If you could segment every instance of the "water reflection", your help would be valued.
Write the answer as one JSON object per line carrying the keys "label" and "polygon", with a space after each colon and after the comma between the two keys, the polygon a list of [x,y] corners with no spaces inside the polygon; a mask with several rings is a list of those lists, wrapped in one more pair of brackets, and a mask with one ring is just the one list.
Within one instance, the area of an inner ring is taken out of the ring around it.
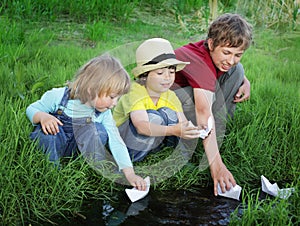
{"label": "water reflection", "polygon": [[238,206],[241,202],[223,197],[214,197],[212,193],[212,188],[199,188],[194,191],[185,191],[181,190],[177,191],[162,191],[164,192],[150,190],[149,194],[145,198],[132,204],[124,192],[120,193],[115,199],[119,201],[101,202],[94,202],[87,204],[82,213],[85,217],[85,219],[78,217],[72,221],[72,225],[85,225],[94,226],[105,225],[109,226],[118,225],[128,226],[137,225],[156,225],[229,225],[230,215]]}

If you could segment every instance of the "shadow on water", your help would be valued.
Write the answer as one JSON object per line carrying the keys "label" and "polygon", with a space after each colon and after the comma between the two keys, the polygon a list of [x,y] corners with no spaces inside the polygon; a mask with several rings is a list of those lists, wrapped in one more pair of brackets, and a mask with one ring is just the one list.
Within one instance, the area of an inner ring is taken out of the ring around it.
{"label": "shadow on water", "polygon": [[109,226],[116,225],[131,225],[144,225],[142,226],[151,225],[229,225],[230,215],[239,205],[241,203],[238,201],[222,197],[214,197],[211,188],[200,188],[195,191],[156,191],[150,190],[149,194],[143,199],[132,204],[124,192],[120,192],[116,199],[117,201],[104,202],[96,201],[87,203],[81,213],[83,216],[72,219],[69,223],[63,224],[59,223],[59,225],[69,225],[78,226],[85,225],[94,226],[105,225]]}

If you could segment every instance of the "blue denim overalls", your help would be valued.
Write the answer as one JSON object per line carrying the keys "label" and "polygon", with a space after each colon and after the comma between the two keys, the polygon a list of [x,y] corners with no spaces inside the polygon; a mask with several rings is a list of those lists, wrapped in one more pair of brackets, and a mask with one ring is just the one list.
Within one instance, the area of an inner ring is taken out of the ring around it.
{"label": "blue denim overalls", "polygon": [[[59,126],[59,132],[55,135],[45,135],[42,130],[40,124],[35,127],[34,131],[30,135],[31,140],[38,140],[38,147],[43,149],[44,152],[49,156],[49,160],[53,163],[58,164],[60,158],[65,157],[77,156],[77,150],[86,157],[98,160],[102,160],[105,159],[105,145],[108,140],[108,135],[104,126],[100,123],[93,123],[91,117],[76,118],[72,118],[63,113],[68,101],[70,93],[67,87],[65,91],[58,110],[52,114],[54,116],[62,122],[64,126]],[[98,116],[102,113],[95,110],[95,115]]]}

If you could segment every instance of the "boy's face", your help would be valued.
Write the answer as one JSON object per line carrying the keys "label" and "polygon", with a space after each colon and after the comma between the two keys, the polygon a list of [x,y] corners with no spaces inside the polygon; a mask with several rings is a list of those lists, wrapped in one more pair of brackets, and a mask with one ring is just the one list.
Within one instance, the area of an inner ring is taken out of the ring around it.
{"label": "boy's face", "polygon": [[93,107],[95,107],[99,112],[103,112],[109,109],[112,109],[117,103],[118,99],[120,96],[120,95],[113,93],[109,94],[106,94],[100,97],[97,96],[93,101]]}
{"label": "boy's face", "polygon": [[173,85],[175,78],[175,74],[176,70],[175,67],[171,67],[169,68],[162,68],[150,71],[147,77],[146,84],[146,88],[151,97],[151,95],[153,95],[157,96],[164,92],[168,91],[171,86]]}
{"label": "boy's face", "polygon": [[223,72],[227,72],[229,70],[238,63],[239,63],[244,52],[244,48],[243,50],[242,47],[234,47],[222,46],[218,46],[213,49],[212,41],[210,38],[208,41],[208,46],[210,51],[210,55],[212,59],[213,62],[218,69]]}

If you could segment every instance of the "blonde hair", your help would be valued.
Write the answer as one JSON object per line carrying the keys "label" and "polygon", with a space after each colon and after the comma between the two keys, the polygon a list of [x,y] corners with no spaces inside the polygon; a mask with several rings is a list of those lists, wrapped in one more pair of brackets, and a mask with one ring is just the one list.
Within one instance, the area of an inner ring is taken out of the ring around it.
{"label": "blonde hair", "polygon": [[130,88],[130,78],[127,72],[123,67],[121,63],[115,58],[106,54],[92,59],[79,69],[74,79],[74,81],[69,83],[68,86],[70,90],[70,99],[79,99],[82,103],[86,103],[96,98],[96,96],[100,97],[114,93],[118,95],[122,95],[128,92]]}

